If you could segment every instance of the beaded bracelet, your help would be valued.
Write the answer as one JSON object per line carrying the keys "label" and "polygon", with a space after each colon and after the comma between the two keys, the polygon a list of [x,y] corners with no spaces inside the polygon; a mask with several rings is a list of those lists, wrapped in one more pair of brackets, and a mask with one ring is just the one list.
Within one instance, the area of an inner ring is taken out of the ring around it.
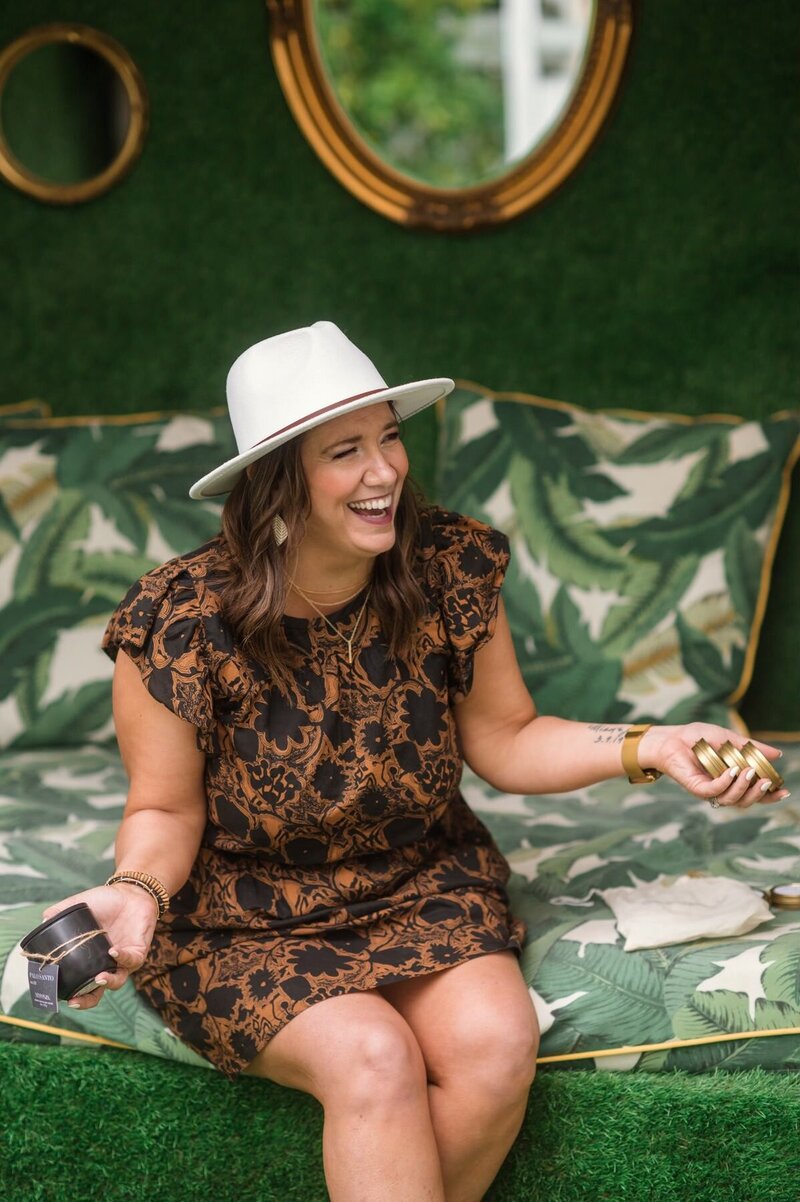
{"label": "beaded bracelet", "polygon": [[156,902],[158,907],[158,919],[164,918],[170,904],[170,898],[166,889],[160,881],[152,875],[136,871],[119,870],[107,879],[106,886],[110,886],[116,883],[131,883],[147,891]]}

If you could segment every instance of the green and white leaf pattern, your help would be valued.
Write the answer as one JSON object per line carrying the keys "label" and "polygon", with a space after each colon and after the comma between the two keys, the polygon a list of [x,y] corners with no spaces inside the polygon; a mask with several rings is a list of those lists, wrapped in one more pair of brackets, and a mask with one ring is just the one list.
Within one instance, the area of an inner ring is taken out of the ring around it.
{"label": "green and white leaf pattern", "polygon": [[41,747],[109,740],[111,663],[98,649],[110,613],[134,581],[163,560],[189,550],[213,537],[219,527],[220,504],[188,501],[188,487],[210,467],[235,453],[227,416],[216,411],[205,415],[173,415],[115,420],[39,420],[12,414],[0,422],[0,747]]}
{"label": "green and white leaf pattern", "polygon": [[438,500],[447,507],[489,522],[509,535],[515,570],[503,590],[524,678],[542,712],[595,721],[684,721],[702,719],[728,725],[733,720],[729,700],[739,688],[755,623],[773,529],[783,516],[780,503],[784,470],[796,452],[800,415],[786,415],[760,423],[726,419],[687,419],[619,412],[592,412],[531,397],[503,398],[464,383],[447,400],[440,426]]}
{"label": "green and white leaf pattern", "polygon": [[[113,868],[113,842],[124,806],[127,782],[117,751],[109,747],[91,747],[5,753],[0,760],[0,1013],[23,1021],[44,1023],[60,1030],[84,1032],[180,1062],[208,1066],[203,1060],[177,1040],[129,982],[121,991],[108,993],[100,1007],[84,1012],[61,1008],[59,1015],[49,1016],[33,1008],[28,997],[26,962],[17,949],[20,938],[41,921],[41,911],[60,898],[100,883]],[[2,1022],[0,1039],[59,1039]]]}
{"label": "green and white leaf pattern", "polygon": [[[477,389],[461,388],[443,413],[440,500],[508,531],[514,551],[506,588],[508,614],[526,681],[544,710],[597,720],[715,718],[728,721],[726,699],[738,684],[759,591],[756,587],[778,502],[781,469],[797,436],[797,423],[682,422],[491,399]],[[39,421],[0,414],[0,745],[8,748],[0,759],[0,1009],[6,1017],[41,1023],[27,996],[25,963],[15,948],[49,903],[103,880],[112,865],[113,841],[124,803],[126,780],[116,749],[110,746],[110,666],[97,649],[106,618],[130,583],[156,562],[203,542],[218,530],[219,506],[186,501],[190,482],[234,451],[223,415],[81,423]],[[693,870],[730,876],[761,888],[800,876],[798,814],[789,804],[739,813],[711,810],[663,779],[649,789],[633,789],[621,778],[559,797],[507,797],[466,772],[463,790],[510,860],[512,907],[529,925],[522,970],[547,1019],[542,1056],[800,1026],[800,917],[787,910],[747,936],[626,954],[599,889]],[[205,1063],[180,1044],[130,984],[89,1012],[63,1010],[43,1024],[63,1031],[86,1032],[184,1063]],[[642,1053],[618,1064],[639,1071],[751,1066],[800,1067],[800,1036],[773,1036]],[[0,1023],[0,1038],[52,1041],[70,1038]],[[782,769],[790,788],[800,788],[800,747],[787,747]]]}
{"label": "green and white leaf pattern", "polygon": [[[773,920],[742,937],[713,939],[631,953],[624,952],[613,916],[596,890],[692,871],[728,876],[761,888],[800,877],[800,815],[790,802],[741,812],[714,810],[686,794],[666,778],[638,790],[620,778],[562,796],[523,797],[498,794],[467,770],[463,782],[464,795],[492,832],[513,868],[509,888],[513,909],[529,926],[522,958],[523,973],[536,998],[544,1031],[541,1055],[552,1056],[764,1030],[800,1028],[800,911],[775,911]],[[176,1039],[130,984],[89,1011],[65,1010],[44,1020],[28,1000],[25,963],[15,946],[50,903],[103,880],[112,867],[113,841],[124,803],[126,780],[117,752],[107,746],[5,752],[0,761],[0,1011],[8,1017],[99,1036],[159,1056],[188,1063],[204,1063]],[[800,1034],[720,1042],[645,1053],[616,1061],[565,1062],[647,1072],[680,1068],[800,1067]],[[800,790],[800,744],[786,745],[781,767],[790,789]],[[0,1022],[0,1038],[54,1038]]]}
{"label": "green and white leaf pattern", "polygon": [[[624,953],[611,913],[596,890],[690,872],[703,872],[744,881],[758,889],[800,877],[800,813],[787,801],[774,808],[741,811],[714,810],[683,792],[667,778],[638,790],[618,778],[571,794],[538,798],[501,796],[467,770],[461,785],[470,804],[490,828],[513,868],[509,888],[513,910],[529,925],[522,966],[527,980],[556,1018],[543,1035],[541,1054],[545,1056],[772,1029],[800,1029],[800,912],[775,910],[773,920],[744,936]],[[713,1067],[800,1067],[800,1034],[643,1053],[636,1062],[636,1072],[679,1067],[698,1072]],[[786,745],[781,765],[790,789],[800,782],[800,744]]]}

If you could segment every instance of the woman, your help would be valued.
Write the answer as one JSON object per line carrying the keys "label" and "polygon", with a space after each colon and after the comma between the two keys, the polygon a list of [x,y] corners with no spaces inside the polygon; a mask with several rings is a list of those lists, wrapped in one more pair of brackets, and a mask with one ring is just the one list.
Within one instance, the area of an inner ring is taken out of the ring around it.
{"label": "woman", "polygon": [[118,870],[106,885],[81,894],[111,935],[119,971],[99,974],[98,989],[69,1003],[85,1009],[136,972],[136,984],[176,1034],[230,1076],[246,1071],[313,1094],[324,1106],[323,1164],[333,1202],[479,1202],[519,1131],[535,1069],[536,1018],[517,962],[524,930],[507,909],[508,866],[457,790],[463,760],[497,789],[525,794],[577,789],[625,770],[642,780],[666,771],[694,795],[731,807],[779,799],[749,773],[708,779],[690,750],[696,740],[744,742],[737,733],[707,725],[656,728],[598,727],[538,715],[521,679],[499,593],[508,557],[505,537],[468,518],[417,505],[407,482],[408,464],[397,421],[451,391],[452,381],[435,379],[388,389],[372,364],[335,326],[324,322],[261,342],[239,357],[228,376],[228,401],[240,453],[192,487],[195,498],[229,491],[219,538],[143,577],[116,610],[103,645],[116,660],[113,713],[131,790],[116,845]]}

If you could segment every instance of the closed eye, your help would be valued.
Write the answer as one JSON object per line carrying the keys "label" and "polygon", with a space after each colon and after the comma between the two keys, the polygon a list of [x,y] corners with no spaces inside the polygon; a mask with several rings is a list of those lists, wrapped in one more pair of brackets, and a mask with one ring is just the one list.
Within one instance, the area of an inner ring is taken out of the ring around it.
{"label": "closed eye", "polygon": [[[354,453],[357,448],[355,445],[346,448],[333,454],[332,457],[335,460],[340,460]],[[388,432],[383,438],[384,443],[388,442],[393,443],[399,441],[401,436],[400,431],[396,429]]]}

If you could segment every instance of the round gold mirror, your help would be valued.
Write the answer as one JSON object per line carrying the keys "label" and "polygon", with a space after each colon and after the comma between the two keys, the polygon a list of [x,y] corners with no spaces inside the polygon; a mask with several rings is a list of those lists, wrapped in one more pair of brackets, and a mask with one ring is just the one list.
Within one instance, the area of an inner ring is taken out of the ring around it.
{"label": "round gold mirror", "polygon": [[39,200],[56,204],[70,204],[89,200],[108,190],[128,172],[140,153],[147,126],[148,103],[143,79],[127,51],[115,40],[91,27],[75,24],[55,23],[33,28],[0,51],[0,176],[10,185]]}
{"label": "round gold mirror", "polygon": [[399,224],[463,231],[509,220],[539,203],[567,178],[588,150],[608,114],[620,81],[631,37],[633,0],[449,0],[446,5],[437,0],[266,0],[271,14],[271,50],[282,88],[300,128],[326,166],[358,199]]}

